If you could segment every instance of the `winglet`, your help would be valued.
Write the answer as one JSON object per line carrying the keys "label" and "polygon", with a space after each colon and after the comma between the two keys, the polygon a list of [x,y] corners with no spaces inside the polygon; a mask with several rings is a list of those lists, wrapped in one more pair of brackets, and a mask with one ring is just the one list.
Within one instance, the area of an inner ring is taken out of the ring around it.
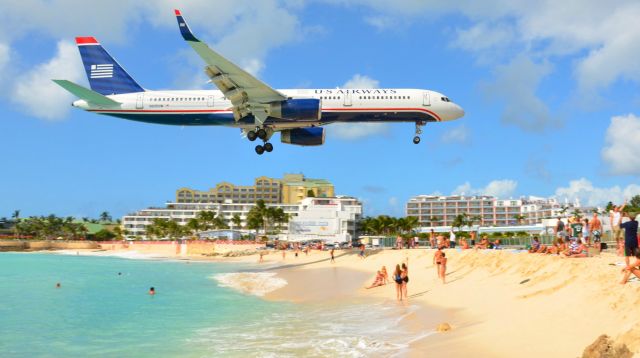
{"label": "winglet", "polygon": [[200,42],[193,34],[190,29],[183,17],[180,11],[181,10],[175,9],[175,15],[176,15],[182,37],[187,41]]}

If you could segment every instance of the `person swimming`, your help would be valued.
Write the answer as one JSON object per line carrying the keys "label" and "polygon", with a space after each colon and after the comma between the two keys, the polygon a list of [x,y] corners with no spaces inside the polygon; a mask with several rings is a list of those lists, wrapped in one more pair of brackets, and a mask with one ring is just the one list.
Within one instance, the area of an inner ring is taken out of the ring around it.
{"label": "person swimming", "polygon": [[155,289],[154,287],[150,287],[149,292],[148,291],[149,295],[155,295]]}
{"label": "person swimming", "polygon": [[61,288],[61,283],[58,282],[58,284],[57,282],[55,287],[57,288]]}

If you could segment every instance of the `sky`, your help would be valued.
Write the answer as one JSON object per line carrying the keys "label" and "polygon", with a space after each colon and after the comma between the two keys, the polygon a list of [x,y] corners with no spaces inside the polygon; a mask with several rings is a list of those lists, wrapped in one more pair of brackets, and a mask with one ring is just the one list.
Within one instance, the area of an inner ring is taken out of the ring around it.
{"label": "sky", "polygon": [[[20,209],[23,216],[51,214],[95,217],[106,210],[116,217],[151,206],[161,206],[174,197],[176,188],[185,187],[207,190],[222,180],[249,186],[257,176],[281,177],[285,173],[303,173],[309,177],[333,181],[337,193],[361,198],[366,215],[404,215],[405,201],[419,194],[484,194],[507,198],[531,195],[581,201],[585,205],[601,205],[640,194],[640,21],[640,2],[633,0],[604,1],[596,0],[537,1],[521,0],[452,1],[422,0],[274,0],[158,1],[0,0],[0,67],[0,149],[3,154],[0,169],[0,218]],[[302,147],[280,144],[277,134],[273,140],[275,151],[257,157],[252,143],[241,137],[238,129],[219,127],[187,127],[152,125],[92,114],[70,107],[74,98],[49,80],[64,79],[87,85],[74,36],[95,36],[143,87],[150,89],[210,89],[202,63],[180,36],[172,9],[179,7],[197,37],[274,88],[324,88],[347,87],[420,88],[442,92],[465,109],[467,115],[456,121],[425,125],[421,144],[413,145],[414,124],[328,125],[325,145],[318,147]]]}

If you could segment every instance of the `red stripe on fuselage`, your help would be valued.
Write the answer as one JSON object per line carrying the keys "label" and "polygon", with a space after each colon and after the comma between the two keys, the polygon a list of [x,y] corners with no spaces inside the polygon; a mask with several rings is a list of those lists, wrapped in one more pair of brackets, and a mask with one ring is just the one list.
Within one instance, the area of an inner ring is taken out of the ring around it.
{"label": "red stripe on fuselage", "polygon": [[[364,112],[371,111],[387,112],[400,111],[416,111],[430,114],[439,121],[442,121],[440,117],[434,112],[423,108],[323,108],[322,111],[334,111],[341,112],[339,111],[353,112],[360,111]],[[207,113],[233,113],[229,110],[87,110],[92,112],[109,113],[122,113],[126,112],[131,113]]]}
{"label": "red stripe on fuselage", "polygon": [[323,110],[332,111],[380,111],[384,112],[401,111],[417,111],[426,113],[430,114],[435,117],[438,121],[442,121],[438,114],[432,111],[422,108],[390,108],[384,107],[386,108],[323,108]]}

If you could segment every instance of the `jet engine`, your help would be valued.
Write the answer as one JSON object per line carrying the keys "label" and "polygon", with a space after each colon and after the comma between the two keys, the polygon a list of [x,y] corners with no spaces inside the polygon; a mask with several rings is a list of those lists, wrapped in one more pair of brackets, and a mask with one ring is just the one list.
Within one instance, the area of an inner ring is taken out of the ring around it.
{"label": "jet engine", "polygon": [[324,133],[324,128],[318,127],[310,127],[306,128],[301,128],[289,129],[281,131],[281,142],[284,143],[297,145],[304,146],[318,146],[323,144],[325,136]]}
{"label": "jet engine", "polygon": [[319,99],[291,99],[274,103],[271,104],[270,113],[272,117],[295,120],[315,121],[320,120],[322,112]]}

